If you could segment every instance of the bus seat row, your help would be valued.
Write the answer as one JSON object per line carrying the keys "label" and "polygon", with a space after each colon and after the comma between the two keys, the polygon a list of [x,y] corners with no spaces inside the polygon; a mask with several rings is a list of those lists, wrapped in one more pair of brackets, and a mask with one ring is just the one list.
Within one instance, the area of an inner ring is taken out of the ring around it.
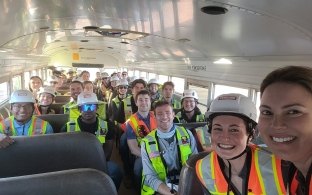
{"label": "bus seat row", "polygon": [[104,194],[117,195],[117,192],[112,181],[109,176],[102,172],[94,169],[83,168],[79,169],[75,169],[53,172],[30,175],[16,177],[4,178],[0,179],[0,194],[11,195],[31,194],[32,195],[82,195],[97,195]]}
{"label": "bus seat row", "polygon": [[47,114],[45,115],[38,115],[37,117],[41,118],[41,119],[46,121],[49,122],[52,127],[54,131],[54,133],[59,133],[61,129],[69,120],[69,115],[67,114]]}
{"label": "bus seat row", "polygon": [[[95,180],[99,180],[98,184],[94,183],[100,188],[104,188],[113,194],[117,194],[115,187],[110,178],[105,178],[110,181],[105,183],[108,185],[100,184],[104,178],[103,174],[107,173],[107,168],[106,161],[102,146],[94,135],[82,132],[76,132],[72,133],[62,133],[45,135],[31,136],[24,136],[12,137],[15,141],[10,147],[0,150],[0,178],[0,194],[48,194],[44,192],[43,186],[50,188],[53,183],[60,186],[64,185],[62,190],[66,194],[77,194],[74,186],[89,180],[88,175],[95,175]],[[100,171],[102,175],[95,173],[86,173],[80,168],[88,168]],[[26,193],[17,193],[24,189],[27,190],[29,186],[29,190],[34,190],[34,193],[24,192]],[[93,189],[93,193],[79,193],[82,194],[106,194]],[[75,169],[77,171],[67,172],[51,173],[59,171],[70,170]],[[63,183],[54,179],[63,177],[69,177],[64,179]],[[40,193],[35,184],[43,189]],[[74,187],[71,189],[67,189],[66,185]],[[62,194],[55,191],[55,194]],[[22,186],[17,187],[17,183]],[[91,185],[89,189],[91,190]]]}

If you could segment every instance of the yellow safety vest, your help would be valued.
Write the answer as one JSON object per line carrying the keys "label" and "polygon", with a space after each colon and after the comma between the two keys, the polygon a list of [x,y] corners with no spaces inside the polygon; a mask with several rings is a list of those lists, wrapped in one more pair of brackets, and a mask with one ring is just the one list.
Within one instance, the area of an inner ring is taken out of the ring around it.
{"label": "yellow safety vest", "polygon": [[97,110],[96,114],[97,113],[99,118],[105,120],[107,119],[106,111],[107,109],[107,103],[105,102],[99,101]]}
{"label": "yellow safety vest", "polygon": [[[31,122],[31,123],[28,130],[28,136],[44,134],[46,133],[47,127],[48,122],[41,119],[37,117],[33,116],[32,115]],[[10,116],[10,117],[0,122],[0,133],[5,134],[9,136],[17,136],[17,133],[13,123],[14,119],[14,116]]]}
{"label": "yellow safety vest", "polygon": [[[161,181],[166,182],[167,173],[167,169],[166,166],[162,160],[161,155],[159,151],[159,146],[158,141],[156,138],[156,131],[153,131],[147,135],[142,141],[144,141],[146,150],[155,172],[156,172],[158,177]],[[190,137],[190,136],[186,129],[183,127],[176,126],[176,130],[175,134],[177,142],[177,144],[180,156],[179,157],[180,163],[180,167],[181,167],[185,164],[189,157],[192,152],[191,148]],[[143,174],[142,181],[141,195],[151,195],[155,193],[155,191],[150,187],[144,184],[144,180],[145,178]]]}
{"label": "yellow safety vest", "polygon": [[68,103],[63,106],[64,110],[64,114],[69,114],[69,121],[75,121],[80,115],[80,111],[79,111],[77,103],[73,101],[72,101]]}
{"label": "yellow safety vest", "polygon": [[[182,114],[181,111],[179,112],[175,115],[175,118],[177,118],[180,124],[181,123],[188,123],[182,118]],[[203,114],[197,114],[196,117],[196,122],[204,122],[205,120],[205,115]]]}
{"label": "yellow safety vest", "polygon": [[122,100],[124,106],[123,109],[124,107],[125,120],[128,120],[132,114],[131,99],[132,96],[131,95]]}
{"label": "yellow safety vest", "polygon": [[[102,145],[103,144],[104,144],[106,140],[106,135],[108,131],[107,122],[99,118],[98,119],[98,123],[97,127],[96,136]],[[78,119],[77,119],[74,121],[68,122],[67,125],[67,132],[80,132],[81,130],[79,126]]]}
{"label": "yellow safety vest", "polygon": [[[248,195],[269,195],[273,194],[280,195],[286,194],[284,183],[282,177],[281,164],[281,160],[277,158],[272,154],[257,147],[253,145],[249,147],[251,147],[252,155],[251,164],[248,183]],[[228,184],[223,174],[217,159],[217,155],[215,151],[214,151],[202,159],[198,160],[196,164],[196,172],[197,176],[204,187],[213,195],[226,195],[228,188]],[[234,194],[231,191],[230,194]]]}

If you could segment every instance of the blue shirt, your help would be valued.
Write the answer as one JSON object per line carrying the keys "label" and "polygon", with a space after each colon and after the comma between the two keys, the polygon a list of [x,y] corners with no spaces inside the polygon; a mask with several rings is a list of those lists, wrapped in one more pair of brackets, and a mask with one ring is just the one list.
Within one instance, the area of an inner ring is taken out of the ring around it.
{"label": "blue shirt", "polygon": [[[135,133],[133,133],[137,130],[133,130],[133,129],[129,123],[128,121],[126,124],[126,135],[127,139],[137,139],[137,137]],[[144,118],[137,112],[136,114],[138,115],[138,119],[143,121],[150,130],[150,114],[148,114],[146,118]]]}
{"label": "blue shirt", "polygon": [[[28,130],[31,124],[31,119],[27,122],[26,123],[21,125],[17,123],[15,119],[14,119],[13,123],[14,127],[16,130],[17,136],[28,136]],[[52,134],[53,132],[52,126],[48,123],[47,125],[47,129],[45,134]]]}

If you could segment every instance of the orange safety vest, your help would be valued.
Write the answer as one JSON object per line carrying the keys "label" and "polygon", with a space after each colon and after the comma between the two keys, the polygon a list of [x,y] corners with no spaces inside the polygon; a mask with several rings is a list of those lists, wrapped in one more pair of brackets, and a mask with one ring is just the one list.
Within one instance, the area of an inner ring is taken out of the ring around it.
{"label": "orange safety vest", "polygon": [[[35,135],[45,134],[47,129],[47,126],[48,122],[34,116],[32,116],[31,121],[31,123],[28,130],[28,136]],[[14,121],[14,116],[11,116],[5,120],[0,122],[0,132],[9,136],[16,136],[17,134],[13,121]]]}
{"label": "orange safety vest", "polygon": [[[128,121],[129,125],[133,128],[132,129],[136,136],[138,141],[139,146],[141,142],[141,139],[145,137],[148,133],[157,128],[157,125],[155,116],[153,112],[149,112],[150,119],[149,117],[150,124],[150,128],[148,128],[144,121],[139,119],[138,113],[131,115]],[[144,131],[146,132],[141,132]]]}
{"label": "orange safety vest", "polygon": [[[248,194],[254,195],[267,194],[267,195],[276,194],[280,195],[287,194],[284,183],[282,177],[281,164],[281,160],[277,158],[272,154],[257,147],[253,145],[254,146],[250,146],[252,153],[251,165],[250,170],[248,184]],[[196,172],[197,176],[202,184],[211,194],[222,195],[226,195],[228,188],[228,183],[222,172],[219,162],[218,163],[217,153],[214,151],[202,159],[198,160],[196,164]],[[231,191],[230,194],[234,194]]]}

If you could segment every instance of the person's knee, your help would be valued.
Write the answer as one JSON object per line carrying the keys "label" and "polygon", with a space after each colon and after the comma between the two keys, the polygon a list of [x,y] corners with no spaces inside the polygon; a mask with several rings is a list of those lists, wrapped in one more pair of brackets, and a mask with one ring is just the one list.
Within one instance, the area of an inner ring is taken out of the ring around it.
{"label": "person's knee", "polygon": [[108,161],[107,164],[108,174],[112,179],[115,185],[117,190],[118,190],[121,183],[123,177],[123,173],[121,168],[115,163],[110,161]]}

